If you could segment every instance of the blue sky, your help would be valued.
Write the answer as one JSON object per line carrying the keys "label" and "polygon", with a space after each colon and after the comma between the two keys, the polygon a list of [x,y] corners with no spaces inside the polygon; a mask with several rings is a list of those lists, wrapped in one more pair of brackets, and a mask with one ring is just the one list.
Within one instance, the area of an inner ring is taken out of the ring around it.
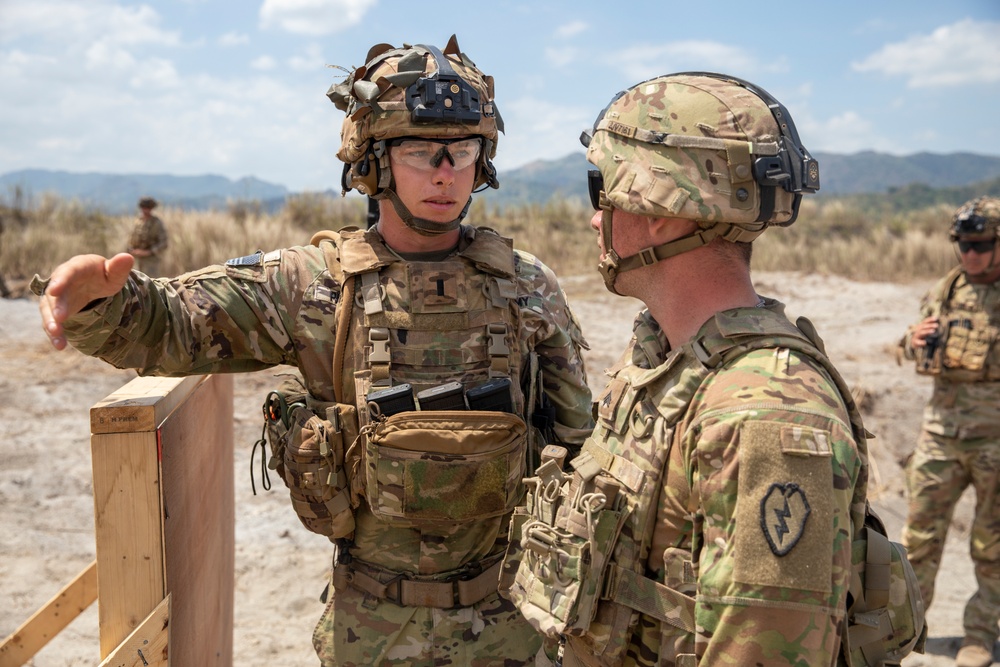
{"label": "blue sky", "polygon": [[696,69],[731,73],[765,88],[788,107],[809,150],[842,153],[875,150],[899,155],[967,151],[1000,157],[1000,0],[841,0],[837,2],[632,1],[546,0],[471,3],[391,0],[186,0],[134,2],[123,0],[0,0],[0,174],[29,167],[86,172],[252,175],[299,191],[338,187],[341,168],[335,156],[342,116],[324,94],[342,73],[329,66],[358,67],[372,44],[431,43],[442,47],[454,32],[464,52],[496,80],[497,102],[506,124],[496,162],[500,171],[581,150],[577,137],[617,91],[657,74]]}

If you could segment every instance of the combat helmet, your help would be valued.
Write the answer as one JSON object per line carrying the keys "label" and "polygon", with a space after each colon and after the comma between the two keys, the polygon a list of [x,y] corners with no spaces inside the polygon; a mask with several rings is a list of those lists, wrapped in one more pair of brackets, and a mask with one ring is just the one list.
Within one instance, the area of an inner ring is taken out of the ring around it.
{"label": "combat helmet", "polygon": [[992,235],[1000,238],[1000,198],[983,196],[964,203],[956,212],[950,227],[949,236],[952,241],[958,241],[960,237]]}
{"label": "combat helmet", "polygon": [[[801,142],[791,117],[783,105],[761,88],[739,78],[711,72],[684,72],[651,78],[617,94],[597,118],[592,128],[580,135],[590,162],[599,168],[589,174],[592,204],[604,210],[602,228],[606,256],[599,267],[610,290],[618,273],[631,270],[704,245],[719,237],[734,242],[751,242],[770,225],[787,226],[796,220],[802,195],[819,190],[819,167]],[[643,216],[680,218],[695,221],[700,229],[692,234],[625,258],[618,258],[611,245],[611,210],[615,208]]]}
{"label": "combat helmet", "polygon": [[353,69],[345,80],[330,87],[327,95],[336,106],[347,113],[341,132],[341,146],[336,156],[345,163],[342,178],[343,194],[354,188],[374,199],[388,198],[406,225],[423,234],[438,234],[457,228],[467,212],[470,201],[457,219],[445,226],[413,217],[395,193],[388,148],[393,140],[405,137],[425,137],[442,138],[476,136],[483,138],[476,166],[475,187],[498,187],[496,170],[492,162],[503,123],[495,104],[493,78],[482,73],[459,47],[453,34],[444,49],[426,45],[404,45],[399,48],[379,43],[369,50],[365,65]]}

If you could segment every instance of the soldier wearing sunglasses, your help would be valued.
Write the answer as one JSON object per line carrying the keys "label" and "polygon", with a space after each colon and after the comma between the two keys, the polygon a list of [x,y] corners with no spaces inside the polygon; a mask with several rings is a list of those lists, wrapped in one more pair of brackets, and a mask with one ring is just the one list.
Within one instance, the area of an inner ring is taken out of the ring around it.
{"label": "soldier wearing sunglasses", "polygon": [[976,511],[970,537],[970,549],[979,588],[966,605],[963,622],[965,638],[956,659],[957,667],[986,667],[991,664],[1000,618],[1000,344],[1000,259],[996,247],[1000,218],[1000,198],[979,197],[958,208],[949,232],[960,263],[924,296],[921,306],[922,321],[910,327],[899,344],[905,358],[915,360],[917,373],[934,376],[933,394],[924,414],[921,436],[908,466],[909,514],[902,536],[928,608],[933,598],[935,579],[955,507],[968,485],[976,489]]}

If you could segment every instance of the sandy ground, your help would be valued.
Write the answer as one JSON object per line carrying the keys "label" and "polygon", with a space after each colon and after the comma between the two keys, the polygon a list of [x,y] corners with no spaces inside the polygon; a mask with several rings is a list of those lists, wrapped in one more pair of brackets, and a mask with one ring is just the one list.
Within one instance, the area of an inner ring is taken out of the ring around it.
{"label": "sandy ground", "polygon": [[[95,558],[88,408],[135,376],[73,352],[52,351],[40,329],[35,300],[0,300],[0,396],[0,555],[0,637],[6,637]],[[863,284],[817,275],[755,273],[758,292],[784,300],[791,316],[809,316],[827,342],[828,352],[849,383],[867,393],[866,425],[878,437],[870,444],[874,461],[872,497],[893,538],[898,540],[906,508],[901,464],[912,449],[930,385],[908,367],[898,367],[892,354],[893,343],[916,315],[918,300],[929,284]],[[234,663],[244,667],[317,664],[310,643],[311,631],[323,608],[318,599],[332,552],[326,539],[303,530],[292,512],[280,482],[269,492],[250,492],[250,447],[260,434],[260,401],[273,383],[273,371],[244,375],[235,385],[236,554]],[[951,531],[936,600],[928,615],[930,634],[926,655],[913,655],[903,663],[908,667],[951,666],[962,634],[961,612],[975,585],[967,544],[972,506],[971,491],[963,500]],[[608,295],[596,276],[563,280],[592,349],[587,356],[591,386],[596,392],[603,385],[603,370],[615,360],[629,336],[637,302]],[[29,664],[38,667],[84,666],[100,663],[96,605],[92,606],[54,639]]]}

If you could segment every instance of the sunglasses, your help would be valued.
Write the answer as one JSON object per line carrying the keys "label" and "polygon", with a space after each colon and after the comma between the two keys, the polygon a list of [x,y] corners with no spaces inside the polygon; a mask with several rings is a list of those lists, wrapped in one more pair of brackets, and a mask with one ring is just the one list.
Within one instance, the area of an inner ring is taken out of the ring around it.
{"label": "sunglasses", "polygon": [[988,239],[990,240],[972,241],[965,241],[959,240],[957,243],[960,252],[964,254],[970,251],[980,254],[984,254],[993,250],[996,243],[996,239]]}
{"label": "sunglasses", "polygon": [[595,210],[600,210],[601,194],[604,189],[604,183],[602,173],[598,170],[588,170],[588,187],[590,200]]}
{"label": "sunglasses", "polygon": [[390,141],[391,156],[407,166],[426,171],[435,171],[446,157],[456,171],[472,166],[479,157],[482,145],[480,137],[430,140],[404,137]]}

